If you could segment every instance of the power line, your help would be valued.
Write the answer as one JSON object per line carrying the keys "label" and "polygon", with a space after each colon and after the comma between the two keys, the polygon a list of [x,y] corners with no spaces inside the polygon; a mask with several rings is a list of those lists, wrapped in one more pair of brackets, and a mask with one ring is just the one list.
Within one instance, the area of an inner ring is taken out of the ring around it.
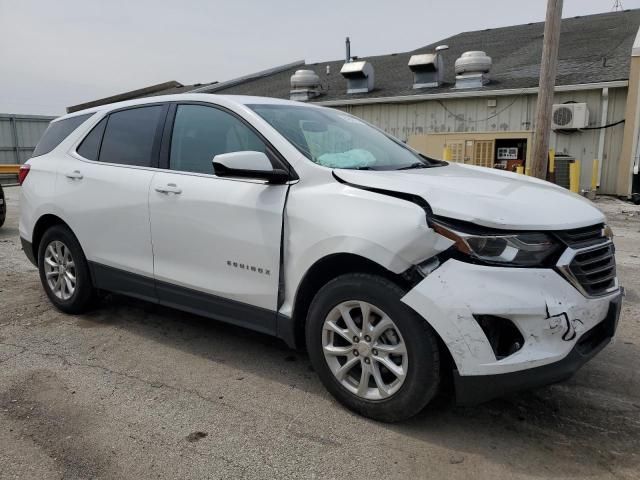
{"label": "power line", "polygon": [[614,4],[612,10],[612,11],[616,12],[619,11],[623,11],[624,9],[622,2],[622,0],[614,0]]}
{"label": "power line", "polygon": [[520,97],[525,93],[526,87],[521,90],[509,104],[487,117],[479,119],[466,119],[463,115],[457,114],[448,109],[446,106],[441,100],[437,100],[437,103],[448,113],[459,121],[469,123],[475,123],[487,121],[499,115],[513,106]]}

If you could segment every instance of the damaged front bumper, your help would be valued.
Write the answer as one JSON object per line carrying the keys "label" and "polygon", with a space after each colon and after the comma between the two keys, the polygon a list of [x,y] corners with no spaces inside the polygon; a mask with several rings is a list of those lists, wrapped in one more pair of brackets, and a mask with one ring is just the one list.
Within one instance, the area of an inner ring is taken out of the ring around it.
{"label": "damaged front bumper", "polygon": [[[475,404],[514,391],[541,386],[568,378],[582,365],[600,351],[613,338],[617,325],[622,297],[620,289],[597,298],[588,298],[583,295],[558,273],[551,269],[517,268],[483,266],[450,259],[426,277],[401,299],[428,321],[447,346],[455,364],[455,382],[457,402],[464,405]],[[496,340],[483,319],[495,320],[498,325],[508,324],[516,334],[509,338],[511,345],[501,345],[502,340]]]}

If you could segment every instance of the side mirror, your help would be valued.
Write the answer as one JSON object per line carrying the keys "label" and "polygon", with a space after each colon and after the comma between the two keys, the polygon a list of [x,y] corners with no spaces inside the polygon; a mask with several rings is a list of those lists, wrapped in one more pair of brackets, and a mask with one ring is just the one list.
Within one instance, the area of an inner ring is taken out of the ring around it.
{"label": "side mirror", "polygon": [[255,179],[265,180],[272,184],[283,183],[289,180],[289,173],[283,169],[274,168],[266,155],[262,152],[250,151],[242,151],[230,153],[220,154],[215,156],[212,161],[214,172],[218,177],[231,177]]}

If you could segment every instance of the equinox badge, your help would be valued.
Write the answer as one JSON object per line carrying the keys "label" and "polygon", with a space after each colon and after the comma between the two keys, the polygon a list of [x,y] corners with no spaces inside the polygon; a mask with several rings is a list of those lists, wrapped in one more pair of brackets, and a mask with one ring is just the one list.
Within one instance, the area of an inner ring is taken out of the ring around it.
{"label": "equinox badge", "polygon": [[252,265],[241,263],[233,261],[227,260],[227,266],[244,270],[256,273],[265,275],[270,276],[270,269],[266,269],[261,267],[257,267]]}

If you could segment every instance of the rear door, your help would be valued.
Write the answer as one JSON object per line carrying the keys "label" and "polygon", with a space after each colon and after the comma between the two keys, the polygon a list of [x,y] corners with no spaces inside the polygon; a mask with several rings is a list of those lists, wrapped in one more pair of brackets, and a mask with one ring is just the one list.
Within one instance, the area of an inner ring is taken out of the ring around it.
{"label": "rear door", "polygon": [[100,121],[69,155],[61,162],[57,183],[57,203],[78,238],[91,265],[98,286],[106,289],[125,292],[145,298],[154,298],[153,275],[153,260],[149,222],[148,197],[150,184],[156,170],[162,127],[168,109],[168,105],[156,104],[115,111]]}
{"label": "rear door", "polygon": [[272,157],[273,150],[256,131],[235,114],[212,105],[194,104],[175,105],[165,137],[167,141],[165,170],[159,171],[152,181],[149,200],[156,283],[159,298],[163,303],[185,307],[197,312],[212,314],[230,322],[273,333],[277,306],[282,218],[288,185],[270,185],[263,181],[215,177],[211,161],[215,155],[240,151],[261,151]]}

